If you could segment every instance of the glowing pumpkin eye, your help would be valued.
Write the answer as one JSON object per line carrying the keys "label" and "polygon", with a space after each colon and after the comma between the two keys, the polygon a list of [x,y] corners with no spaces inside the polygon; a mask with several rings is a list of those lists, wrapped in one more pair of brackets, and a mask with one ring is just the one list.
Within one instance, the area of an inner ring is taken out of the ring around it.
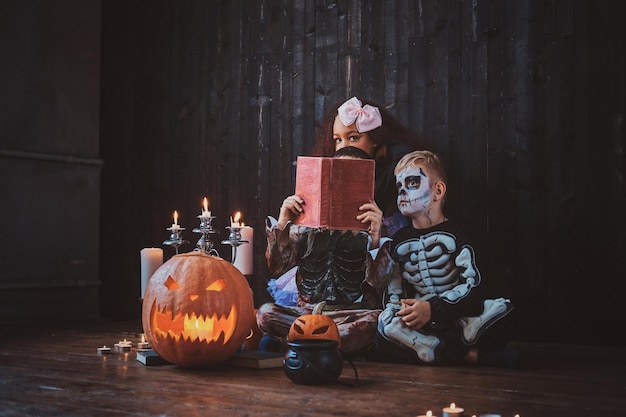
{"label": "glowing pumpkin eye", "polygon": [[181,286],[170,276],[169,275],[167,279],[164,283],[164,284],[168,289],[169,290],[176,290],[181,289]]}
{"label": "glowing pumpkin eye", "polygon": [[330,326],[323,326],[316,329],[311,333],[313,334],[324,334],[328,332]]}
{"label": "glowing pumpkin eye", "polygon": [[218,280],[209,285],[206,289],[208,291],[221,291],[226,285],[225,281],[222,279],[218,279]]}

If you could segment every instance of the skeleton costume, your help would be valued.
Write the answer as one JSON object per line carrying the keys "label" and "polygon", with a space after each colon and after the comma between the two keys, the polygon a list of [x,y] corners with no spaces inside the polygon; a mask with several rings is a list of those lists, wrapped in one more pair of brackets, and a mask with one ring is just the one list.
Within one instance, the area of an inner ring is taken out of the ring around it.
{"label": "skeleton costume", "polygon": [[[388,283],[384,310],[379,317],[378,331],[385,339],[415,352],[417,362],[428,364],[460,363],[470,348],[479,346],[480,336],[496,322],[508,314],[513,307],[509,300],[503,298],[493,299],[484,299],[480,291],[481,275],[476,263],[476,255],[473,247],[457,223],[446,221],[428,229],[418,229],[408,226],[398,231],[393,240],[385,243],[370,261],[370,274],[376,273],[382,281]],[[400,300],[404,298],[412,298],[428,301],[431,307],[431,322],[418,331],[408,327],[396,314],[401,308]]]}
{"label": "skeleton costume", "polygon": [[366,281],[366,268],[368,253],[368,235],[364,232],[311,228],[288,223],[284,230],[279,229],[274,218],[268,217],[266,227],[267,240],[266,259],[271,276],[279,276],[296,266],[296,283],[298,290],[298,306],[283,306],[276,303],[267,303],[261,306],[257,313],[257,322],[261,330],[270,335],[279,338],[285,338],[294,319],[302,314],[311,314],[314,305],[322,301],[326,301],[325,314],[333,318],[337,325],[341,336],[341,348],[344,353],[351,354],[373,347],[377,325],[377,318],[381,310],[380,297],[374,294],[374,290]]}
{"label": "skeleton costume", "polygon": [[[368,266],[368,273],[379,278],[387,287],[384,310],[379,316],[378,332],[384,339],[377,339],[384,345],[385,340],[405,348],[411,355],[401,354],[419,363],[433,364],[462,362],[467,352],[473,347],[495,347],[491,336],[481,339],[484,333],[495,323],[506,316],[513,309],[510,301],[503,298],[486,300],[483,293],[482,277],[476,263],[476,252],[467,235],[459,225],[446,219],[433,204],[435,200],[429,177],[420,166],[409,166],[396,174],[398,197],[397,201],[400,211],[423,223],[428,220],[435,225],[424,229],[417,229],[411,224],[399,230],[393,237],[392,241],[382,241],[381,249],[372,251],[372,257]],[[408,326],[397,313],[402,308],[401,299],[415,299],[429,302],[431,313],[430,322],[417,330]]]}

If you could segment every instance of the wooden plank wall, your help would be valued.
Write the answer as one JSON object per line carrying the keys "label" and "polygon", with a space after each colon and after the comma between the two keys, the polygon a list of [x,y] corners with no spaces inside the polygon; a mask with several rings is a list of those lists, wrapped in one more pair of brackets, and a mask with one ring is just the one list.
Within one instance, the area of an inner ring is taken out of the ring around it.
{"label": "wooden plank wall", "polygon": [[202,198],[207,196],[216,219],[218,249],[228,258],[228,251],[221,244],[229,216],[241,209],[244,222],[255,227],[255,274],[250,278],[257,304],[266,301],[263,228],[265,215],[277,215],[282,199],[293,192],[295,157],[309,152],[317,124],[332,103],[355,95],[377,101],[425,136],[423,146],[443,154],[450,171],[448,215],[466,221],[485,250],[480,265],[498,293],[512,297],[522,318],[520,339],[613,345],[609,332],[625,287],[624,128],[626,6],[620,1],[417,1],[191,0],[174,2],[163,0],[125,2],[112,0],[102,3],[102,73],[101,152],[105,163],[102,182],[101,313],[109,317],[137,315],[139,304],[139,249],[162,244],[174,209],[179,211],[186,238],[193,243],[200,237],[190,231],[196,226]]}

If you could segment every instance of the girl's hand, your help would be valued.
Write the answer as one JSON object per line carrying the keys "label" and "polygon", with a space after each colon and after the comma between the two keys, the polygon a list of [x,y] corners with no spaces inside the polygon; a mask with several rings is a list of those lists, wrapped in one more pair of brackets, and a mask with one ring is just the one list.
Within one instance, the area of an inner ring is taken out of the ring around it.
{"label": "girl's hand", "polygon": [[278,221],[278,227],[282,230],[288,222],[292,220],[304,211],[303,206],[305,203],[301,197],[297,195],[293,195],[286,198],[283,202],[281,206]]}
{"label": "girl's hand", "polygon": [[418,330],[428,323],[431,318],[431,310],[430,303],[427,301],[412,299],[401,299],[402,307],[396,314],[401,317],[403,322],[409,327]]}
{"label": "girl's hand", "polygon": [[381,234],[381,228],[383,215],[382,211],[373,200],[368,203],[364,204],[359,207],[359,210],[364,212],[355,217],[362,223],[369,223],[368,233],[372,240],[372,244],[371,249],[376,249],[379,245]]}

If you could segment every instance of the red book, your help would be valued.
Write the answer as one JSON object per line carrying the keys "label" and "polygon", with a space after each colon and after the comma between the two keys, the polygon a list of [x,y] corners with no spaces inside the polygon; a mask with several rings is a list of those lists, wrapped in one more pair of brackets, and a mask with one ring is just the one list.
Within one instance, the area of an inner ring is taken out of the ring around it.
{"label": "red book", "polygon": [[305,200],[304,212],[295,219],[296,224],[314,227],[344,230],[367,230],[368,224],[363,224],[355,218],[360,212],[358,207],[374,199],[375,169],[375,164],[374,160],[321,157],[309,157],[299,156],[297,162],[295,193]]}

